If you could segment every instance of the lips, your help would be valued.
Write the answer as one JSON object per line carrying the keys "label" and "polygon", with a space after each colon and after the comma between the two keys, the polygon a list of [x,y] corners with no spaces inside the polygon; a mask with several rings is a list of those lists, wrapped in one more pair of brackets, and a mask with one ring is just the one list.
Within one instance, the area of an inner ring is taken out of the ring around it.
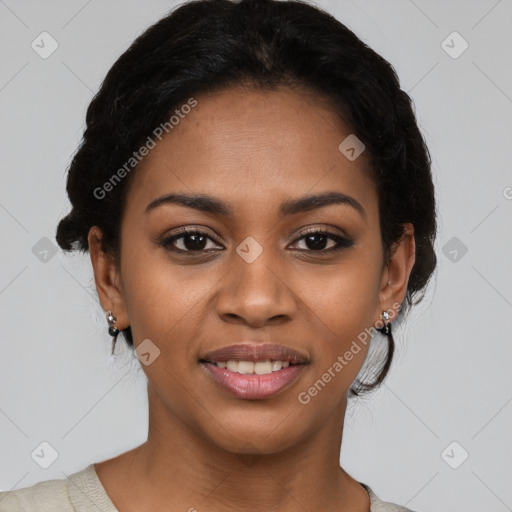
{"label": "lips", "polygon": [[256,344],[242,343],[221,348],[207,353],[202,356],[201,360],[213,363],[222,362],[227,362],[228,360],[247,361],[251,361],[255,362],[271,360],[287,361],[291,364],[309,363],[308,357],[293,349],[287,346],[269,343],[262,343]]}
{"label": "lips", "polygon": [[[292,385],[297,379],[309,362],[309,358],[297,351],[286,346],[269,343],[253,344],[249,342],[221,348],[204,354],[199,362],[218,385],[231,396],[246,399],[268,399],[280,393]],[[275,371],[263,375],[255,373],[246,373],[237,367],[240,361],[245,366],[257,367],[256,363],[271,362]]]}

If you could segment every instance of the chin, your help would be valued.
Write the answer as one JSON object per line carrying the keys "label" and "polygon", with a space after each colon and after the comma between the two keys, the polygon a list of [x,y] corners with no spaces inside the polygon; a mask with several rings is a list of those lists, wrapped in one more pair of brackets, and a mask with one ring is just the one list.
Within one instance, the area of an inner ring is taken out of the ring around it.
{"label": "chin", "polygon": [[[262,418],[251,421],[240,421],[235,424],[227,421],[221,423],[215,431],[211,431],[212,424],[204,434],[211,442],[221,449],[236,454],[247,454],[258,455],[277,454],[299,443],[308,437],[308,432],[304,431],[304,423],[295,421],[285,416],[271,422]],[[230,427],[224,429],[225,424]]]}

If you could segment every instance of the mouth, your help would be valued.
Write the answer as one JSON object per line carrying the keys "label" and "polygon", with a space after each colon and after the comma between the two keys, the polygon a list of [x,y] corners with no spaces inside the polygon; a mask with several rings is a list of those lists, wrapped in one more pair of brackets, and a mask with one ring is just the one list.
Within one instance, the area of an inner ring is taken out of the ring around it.
{"label": "mouth", "polygon": [[[210,362],[211,364],[215,364],[217,367],[241,374],[246,374],[267,375],[288,367],[292,364],[298,364],[287,361],[278,360],[252,361],[247,360],[241,361],[231,359],[225,362]],[[209,361],[204,360],[200,362],[208,363]]]}
{"label": "mouth", "polygon": [[245,399],[263,399],[275,396],[291,386],[298,378],[301,372],[310,361],[306,356],[291,348],[281,345],[267,343],[263,344],[240,344],[222,348],[206,354],[199,359],[199,363],[222,389],[232,396]]}

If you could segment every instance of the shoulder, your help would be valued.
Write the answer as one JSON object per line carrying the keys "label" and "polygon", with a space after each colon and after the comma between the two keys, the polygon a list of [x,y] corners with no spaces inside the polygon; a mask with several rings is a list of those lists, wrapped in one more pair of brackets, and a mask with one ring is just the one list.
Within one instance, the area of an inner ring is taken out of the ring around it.
{"label": "shoulder", "polygon": [[55,479],[37,483],[29,487],[4,492],[0,492],[0,512],[26,512],[30,511],[39,512],[49,512],[57,510],[64,512],[73,511],[67,491],[66,481],[62,479]]}
{"label": "shoulder", "polygon": [[0,512],[85,512],[101,510],[103,512],[118,512],[111,501],[96,474],[93,463],[85,468],[71,475],[65,479],[57,479],[40,482],[28,487],[0,493]]}
{"label": "shoulder", "polygon": [[367,491],[370,497],[371,508],[369,512],[415,512],[410,509],[393,503],[387,502],[382,501],[373,491],[369,486],[363,483],[359,482]]}

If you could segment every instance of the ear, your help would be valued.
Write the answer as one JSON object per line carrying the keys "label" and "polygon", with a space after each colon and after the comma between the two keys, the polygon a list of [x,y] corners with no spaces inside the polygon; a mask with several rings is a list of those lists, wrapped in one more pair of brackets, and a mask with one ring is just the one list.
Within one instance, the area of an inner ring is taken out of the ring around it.
{"label": "ear", "polygon": [[415,261],[415,251],[414,228],[411,223],[406,223],[401,237],[391,248],[391,255],[388,264],[384,267],[381,278],[379,298],[376,312],[375,310],[374,324],[383,317],[381,315],[383,311],[387,311],[390,316],[390,320],[394,318],[398,312],[396,305],[400,305],[403,301],[406,295],[409,277]]}
{"label": "ear", "polygon": [[116,318],[116,326],[120,331],[129,326],[129,321],[127,316],[126,309],[119,271],[116,267],[114,261],[102,250],[101,241],[103,235],[101,229],[94,225],[89,231],[88,237],[89,251],[94,273],[95,282],[98,294],[104,311],[111,311]]}

